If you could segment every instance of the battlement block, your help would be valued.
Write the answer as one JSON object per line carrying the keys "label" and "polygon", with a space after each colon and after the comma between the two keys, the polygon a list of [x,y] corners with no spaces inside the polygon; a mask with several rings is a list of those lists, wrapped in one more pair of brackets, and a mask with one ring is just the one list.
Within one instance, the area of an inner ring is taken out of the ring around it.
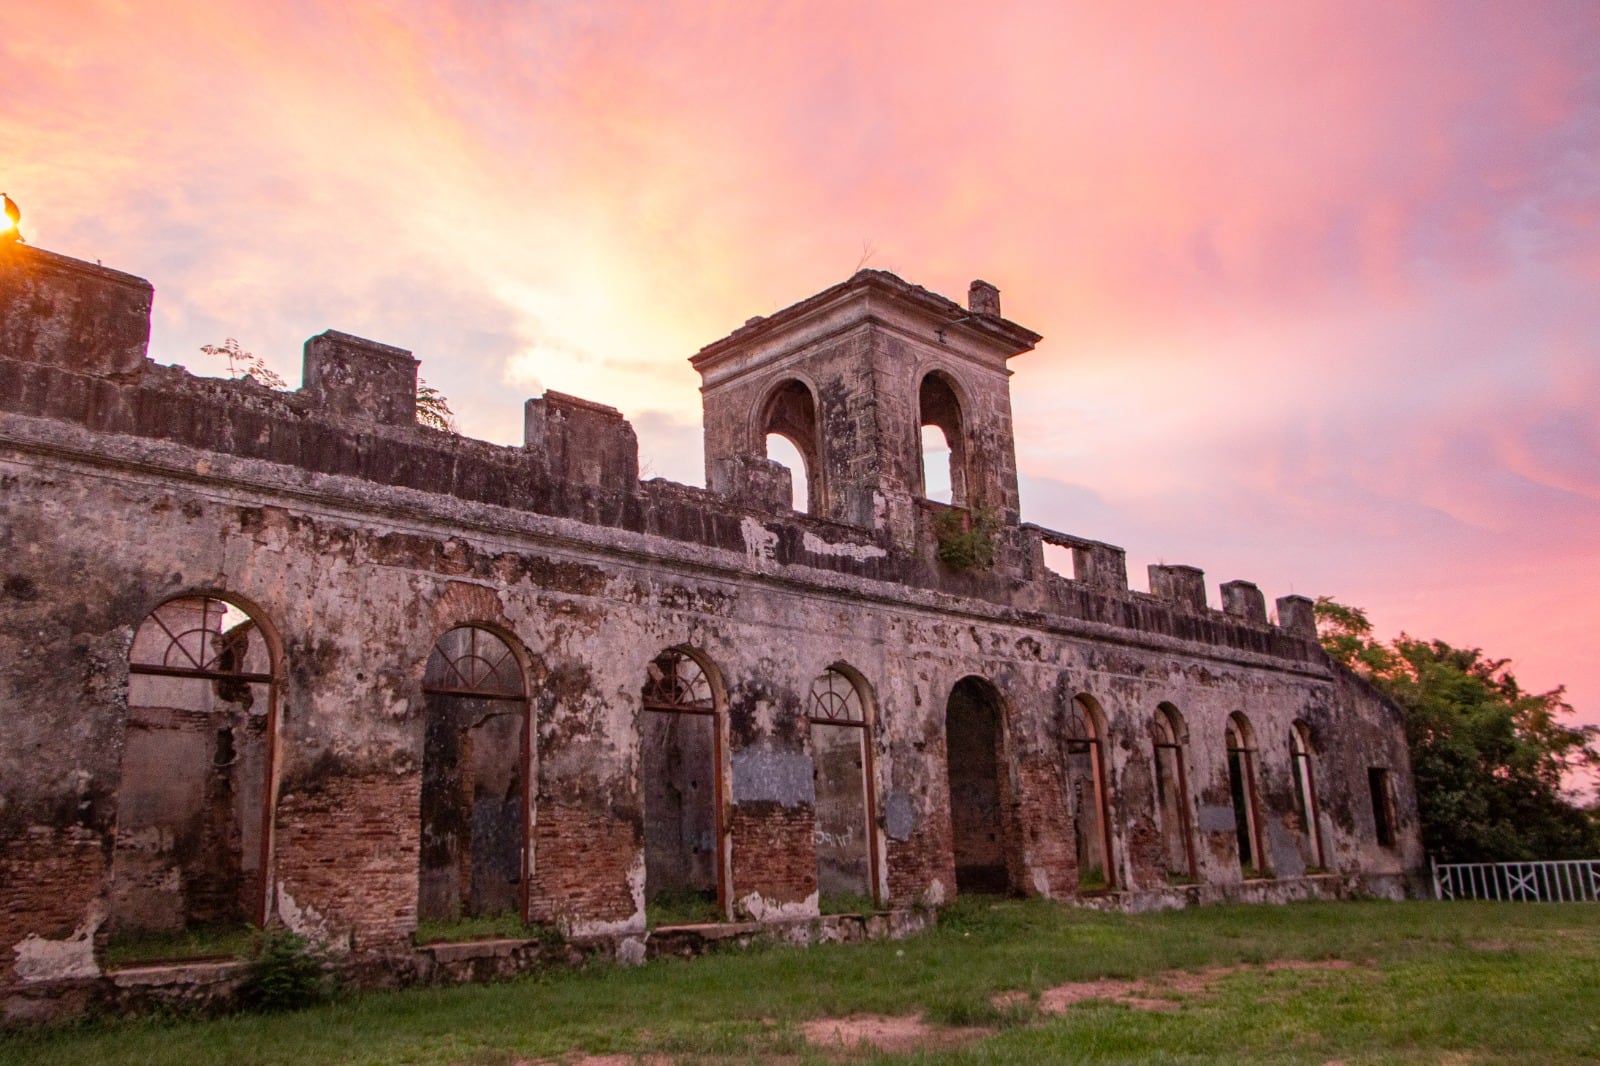
{"label": "battlement block", "polygon": [[147,357],[154,286],[141,278],[21,244],[0,245],[0,358],[52,366],[92,377],[125,377],[141,373]]}
{"label": "battlement block", "polygon": [[305,343],[302,390],[319,406],[339,416],[391,425],[414,425],[416,421],[416,400],[418,362],[409,351],[331,330],[311,338]]}
{"label": "battlement block", "polygon": [[554,391],[547,391],[543,397],[528,400],[525,406],[525,446],[542,457],[551,476],[567,482],[635,492],[638,485],[638,440],[632,427],[615,408]]}

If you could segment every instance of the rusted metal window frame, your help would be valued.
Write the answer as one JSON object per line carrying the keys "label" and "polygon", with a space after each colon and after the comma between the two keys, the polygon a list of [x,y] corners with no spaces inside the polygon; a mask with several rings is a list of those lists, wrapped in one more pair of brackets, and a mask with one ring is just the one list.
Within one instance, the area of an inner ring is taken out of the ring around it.
{"label": "rusted metal window frame", "polygon": [[[451,627],[436,639],[424,668],[422,691],[426,694],[526,703],[528,696],[522,666],[509,642],[491,629],[470,623]],[[488,677],[503,681],[502,668],[509,662],[518,690],[515,694],[507,688],[490,688],[474,682],[474,678],[457,665],[470,660],[486,664]],[[443,643],[451,634],[463,630],[470,632],[468,653],[452,659],[444,650]],[[436,658],[453,674],[464,683],[460,686],[430,684],[426,679]],[[478,653],[480,634],[499,646],[503,652],[493,663]]]}
{"label": "rusted metal window frame", "polygon": [[[1160,732],[1152,739],[1155,764],[1155,779],[1159,790],[1164,780],[1161,761],[1163,751],[1171,751],[1177,780],[1168,784],[1177,790],[1176,805],[1179,817],[1178,831],[1181,835],[1187,876],[1193,879],[1198,876],[1188,789],[1185,750],[1185,735],[1180,723],[1174,719],[1176,712],[1163,705],[1157,708],[1155,715],[1156,728],[1172,739],[1165,741],[1159,740]],[[1158,790],[1157,808],[1162,807]]]}
{"label": "rusted metal window frame", "polygon": [[[647,666],[646,683],[641,692],[642,712],[704,716],[712,719],[713,751],[712,775],[716,850],[714,854],[717,904],[724,916],[731,916],[732,880],[731,860],[725,851],[731,818],[725,807],[727,800],[727,787],[724,781],[725,744],[718,692],[708,665],[684,647],[679,646],[666,649],[654,657]],[[664,679],[679,677],[678,666],[688,661],[698,674],[699,684],[674,685],[672,691],[655,698],[652,693],[659,693]],[[686,691],[697,691],[703,687],[704,699],[684,700],[681,695]],[[660,663],[669,659],[673,665],[670,671],[660,671]]]}
{"label": "rusted metal window frame", "polygon": [[[1108,791],[1104,762],[1104,747],[1098,722],[1099,716],[1089,702],[1094,698],[1082,693],[1071,700],[1064,743],[1066,755],[1085,754],[1090,755],[1093,792],[1100,830],[1105,890],[1117,887]],[[1084,736],[1072,736],[1072,727],[1075,719],[1082,722]]]}
{"label": "rusted metal window frame", "polygon": [[[858,729],[863,757],[863,782],[869,865],[869,893],[875,904],[882,904],[882,898],[879,888],[880,864],[877,834],[876,786],[872,723],[867,712],[868,702],[859,683],[835,664],[814,679],[809,693],[807,718],[810,723]],[[843,682],[849,694],[840,700],[847,710],[853,702],[857,718],[841,718],[828,714],[816,687],[825,679],[830,681],[829,696],[835,695],[832,688],[833,677]]]}
{"label": "rusted metal window frame", "polygon": [[[203,593],[173,597],[163,602],[147,614],[135,631],[135,638],[146,622],[154,621],[169,640],[159,663],[135,660],[131,647],[129,655],[129,673],[145,675],[273,684],[273,674],[214,668],[229,650],[221,640],[245,624],[259,629],[259,625],[250,613],[227,600]],[[160,616],[162,610],[174,604],[197,599],[202,601],[202,618],[209,618],[212,604],[234,609],[244,614],[247,621],[227,630],[215,630],[202,626],[175,633]],[[218,644],[213,653],[202,661],[182,641],[192,634],[205,634]],[[192,666],[171,666],[172,651],[178,649]],[[272,652],[267,644],[269,660]]]}
{"label": "rusted metal window frame", "polygon": [[[274,877],[276,810],[278,800],[277,759],[278,754],[279,705],[278,663],[273,643],[254,614],[231,600],[205,592],[171,596],[149,611],[135,628],[134,645],[146,622],[154,621],[169,639],[160,664],[135,660],[133,647],[129,646],[128,674],[218,682],[222,681],[265,685],[267,700],[262,756],[265,769],[260,817],[261,821],[256,893],[253,902],[253,924],[263,928],[268,920]],[[261,636],[269,665],[268,673],[210,669],[228,649],[218,646],[216,654],[201,663],[182,642],[182,637],[200,631],[219,639],[248,624]],[[224,616],[229,607],[242,613],[247,620],[227,630],[192,629],[176,635],[160,615],[170,605],[200,599],[202,618],[209,618],[212,604],[222,605]],[[193,666],[188,667],[166,665],[175,646]]]}
{"label": "rusted metal window frame", "polygon": [[[1241,713],[1236,712],[1227,719],[1225,730],[1225,745],[1231,774],[1234,755],[1238,755],[1238,763],[1246,805],[1247,832],[1251,853],[1251,865],[1260,877],[1266,877],[1270,871],[1263,849],[1263,835],[1261,831],[1261,815],[1257,777],[1256,757],[1258,750],[1255,744],[1253,729]],[[1235,736],[1238,740],[1238,746],[1233,745]]]}
{"label": "rusted metal window frame", "polygon": [[[447,629],[436,638],[424,665],[422,689],[425,696],[429,695],[520,704],[524,718],[522,726],[519,776],[522,782],[521,815],[522,826],[519,865],[521,873],[518,897],[519,918],[526,923],[530,915],[533,868],[533,798],[535,789],[533,759],[533,716],[524,666],[508,638],[487,626],[465,622]],[[488,660],[477,654],[480,634],[501,647],[504,653],[487,669],[489,677],[502,678],[501,668],[509,662],[520,693],[514,694],[504,690],[473,687],[470,677],[457,667],[457,663],[469,659],[488,664]],[[463,688],[431,684],[426,680],[437,655],[453,674],[468,685]],[[470,632],[468,655],[453,659],[444,652],[443,644],[447,637],[461,629]]]}
{"label": "rusted metal window frame", "polygon": [[1321,869],[1327,865],[1320,828],[1320,813],[1315,787],[1314,752],[1309,735],[1309,727],[1302,722],[1297,721],[1291,725],[1291,765],[1296,786],[1297,796],[1312,853],[1313,865]]}

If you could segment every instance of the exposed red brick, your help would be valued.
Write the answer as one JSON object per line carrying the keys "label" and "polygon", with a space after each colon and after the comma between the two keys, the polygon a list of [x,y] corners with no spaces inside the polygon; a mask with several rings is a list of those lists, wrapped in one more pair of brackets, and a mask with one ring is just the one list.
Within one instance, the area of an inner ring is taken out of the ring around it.
{"label": "exposed red brick", "polygon": [[805,805],[786,806],[772,801],[742,802],[734,806],[730,826],[732,842],[733,894],[735,901],[754,891],[771,903],[800,903],[817,891],[814,809]]}
{"label": "exposed red brick", "polygon": [[13,946],[31,934],[52,939],[70,937],[88,918],[105,873],[105,852],[101,835],[85,828],[50,829],[38,826],[10,841],[0,851],[0,989],[16,985]]}
{"label": "exposed red brick", "polygon": [[275,875],[282,909],[285,892],[300,910],[317,916],[333,936],[349,932],[352,950],[359,953],[385,952],[408,943],[416,925],[418,881],[420,777],[417,773],[327,777],[316,789],[284,795],[278,807]]}
{"label": "exposed red brick", "polygon": [[616,818],[611,812],[545,800],[539,805],[534,832],[534,866],[529,896],[529,918],[548,923],[576,917],[588,921],[615,922],[627,920],[637,909],[628,878],[641,853],[642,844],[634,822]]}

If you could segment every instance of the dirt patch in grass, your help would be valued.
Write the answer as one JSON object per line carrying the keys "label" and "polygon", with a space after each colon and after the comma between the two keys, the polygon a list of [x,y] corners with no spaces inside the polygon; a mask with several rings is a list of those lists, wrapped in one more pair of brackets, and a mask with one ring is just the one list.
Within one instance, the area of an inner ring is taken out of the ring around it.
{"label": "dirt patch in grass", "polygon": [[956,1028],[936,1027],[916,1016],[853,1015],[845,1018],[817,1018],[802,1023],[800,1028],[806,1041],[813,1046],[848,1051],[865,1051],[900,1054],[931,1050],[947,1050],[963,1046],[993,1034],[992,1030],[972,1027]]}
{"label": "dirt patch in grass", "polygon": [[[1328,960],[1276,960],[1261,966],[1238,966],[1214,967],[1199,971],[1170,971],[1153,978],[1134,980],[1105,978],[1056,986],[1039,993],[1038,1010],[1047,1015],[1062,1014],[1077,1004],[1092,1001],[1119,1003],[1132,1009],[1165,1012],[1179,1010],[1182,997],[1204,997],[1211,994],[1217,981],[1230,974],[1251,971],[1345,970],[1357,965],[1348,960],[1332,959]],[[1008,992],[995,997],[992,1001],[997,1008],[1008,1009],[1029,1001],[1031,997],[1026,992]]]}
{"label": "dirt patch in grass", "polygon": [[553,1061],[548,1058],[518,1058],[513,1066],[672,1066],[672,1055],[569,1055]]}

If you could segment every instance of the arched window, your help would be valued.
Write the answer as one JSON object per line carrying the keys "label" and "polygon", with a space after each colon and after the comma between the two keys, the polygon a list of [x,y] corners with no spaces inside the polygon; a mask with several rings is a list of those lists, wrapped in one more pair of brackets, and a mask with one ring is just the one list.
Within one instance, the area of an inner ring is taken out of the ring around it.
{"label": "arched window", "polygon": [[276,722],[273,652],[263,628],[242,607],[213,595],[192,595],[169,600],[149,614],[135,632],[129,656],[128,708],[122,758],[108,931],[120,958],[136,960],[159,941],[185,936],[200,954],[236,949],[225,940],[265,921],[271,838],[271,803]]}
{"label": "arched window", "polygon": [[1315,788],[1315,777],[1309,725],[1297,720],[1291,727],[1291,743],[1292,765],[1298,811],[1302,825],[1302,840],[1305,850],[1307,868],[1320,871],[1325,866]]}
{"label": "arched window", "polygon": [[933,371],[923,378],[919,391],[919,419],[923,498],[963,507],[968,506],[967,452],[961,404],[950,378],[942,371]]}
{"label": "arched window", "polygon": [[422,687],[425,699],[418,916],[421,921],[447,924],[461,919],[525,913],[524,880],[529,801],[528,772],[530,748],[526,692],[522,668],[510,645],[493,631],[477,626],[462,626],[447,631],[436,641],[425,667]]}
{"label": "arched window", "polygon": [[1265,874],[1268,868],[1261,844],[1256,776],[1256,745],[1253,731],[1247,719],[1237,712],[1229,717],[1226,732],[1226,744],[1230,790],[1234,811],[1240,863],[1247,879]]}
{"label": "arched window", "polygon": [[1086,695],[1078,695],[1070,704],[1065,725],[1064,748],[1068,794],[1070,798],[1076,841],[1080,889],[1091,891],[1105,889],[1115,885],[1103,750],[1104,717],[1096,701]]}
{"label": "arched window", "polygon": [[823,482],[820,459],[821,453],[816,405],[812,392],[803,382],[790,379],[776,387],[762,407],[758,429],[768,458],[787,467],[791,471],[795,509],[819,515],[823,513]]}
{"label": "arched window", "polygon": [[1193,844],[1186,770],[1187,730],[1180,713],[1170,703],[1162,703],[1157,709],[1151,723],[1153,742],[1158,813],[1162,840],[1162,851],[1169,878],[1193,880],[1197,875]]}
{"label": "arched window", "polygon": [[1005,843],[1005,801],[1002,717],[1002,704],[998,691],[985,679],[970,675],[954,685],[946,706],[946,746],[952,845],[957,892],[1006,892],[1011,886]]}
{"label": "arched window", "polygon": [[668,649],[649,663],[642,691],[640,770],[644,812],[646,904],[660,913],[671,913],[678,920],[692,920],[696,913],[709,920],[725,912],[726,904],[721,863],[721,781],[722,751],[718,691],[705,663],[685,649]]}
{"label": "arched window", "polygon": [[818,872],[818,888],[824,911],[851,907],[852,900],[875,899],[875,853],[871,750],[864,684],[835,665],[813,680],[807,702],[815,791],[815,838]]}

